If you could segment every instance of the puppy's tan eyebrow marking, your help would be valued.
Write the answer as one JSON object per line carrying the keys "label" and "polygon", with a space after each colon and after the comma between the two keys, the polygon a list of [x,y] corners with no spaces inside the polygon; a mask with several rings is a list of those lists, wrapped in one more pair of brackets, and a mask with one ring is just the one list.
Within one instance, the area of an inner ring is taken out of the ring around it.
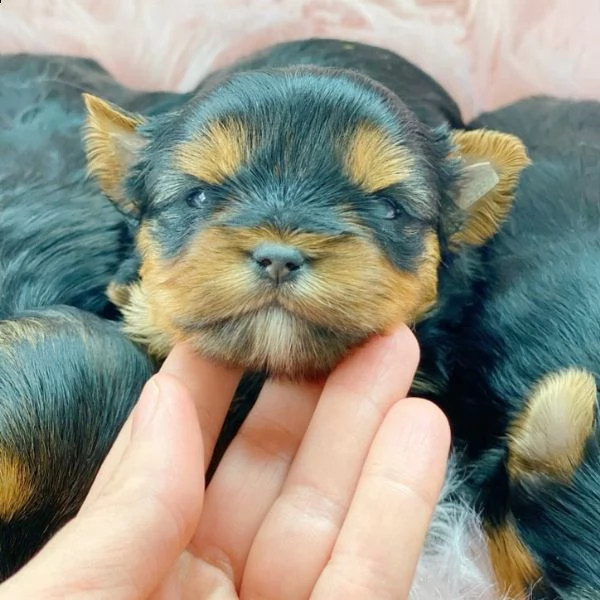
{"label": "puppy's tan eyebrow marking", "polygon": [[175,151],[175,166],[183,172],[211,185],[217,185],[222,183],[228,178],[234,175],[250,157],[250,135],[245,125],[235,118],[212,123],[198,132],[192,139],[181,144]]}
{"label": "puppy's tan eyebrow marking", "polygon": [[370,123],[362,123],[355,130],[350,138],[345,157],[345,163],[346,171],[352,182],[368,194],[405,181],[411,177],[414,166],[414,161],[409,149],[393,141],[390,136],[375,125]]}

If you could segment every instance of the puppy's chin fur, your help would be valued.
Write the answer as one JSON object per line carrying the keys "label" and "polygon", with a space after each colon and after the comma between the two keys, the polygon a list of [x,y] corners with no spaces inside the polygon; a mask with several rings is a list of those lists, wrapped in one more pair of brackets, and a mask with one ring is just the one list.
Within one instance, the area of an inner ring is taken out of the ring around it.
{"label": "puppy's chin fur", "polygon": [[169,319],[164,308],[157,315],[157,307],[150,304],[148,290],[139,282],[125,286],[111,286],[109,296],[120,308],[124,317],[124,331],[134,341],[146,347],[151,355],[160,360],[165,358],[176,343],[186,342],[196,349],[198,353],[208,359],[251,372],[262,372],[270,377],[289,381],[310,380],[319,380],[328,375],[352,348],[356,348],[372,335],[385,332],[355,327],[327,326],[314,323],[279,306],[267,306],[235,317],[197,322],[187,319]]}
{"label": "puppy's chin fur", "polygon": [[228,364],[234,364],[248,371],[260,371],[268,373],[270,377],[294,381],[302,379],[317,379],[325,376],[334,369],[350,348],[362,342],[364,338],[355,332],[335,331],[309,322],[281,308],[269,307],[254,313],[208,325],[190,334],[187,339],[203,356]]}

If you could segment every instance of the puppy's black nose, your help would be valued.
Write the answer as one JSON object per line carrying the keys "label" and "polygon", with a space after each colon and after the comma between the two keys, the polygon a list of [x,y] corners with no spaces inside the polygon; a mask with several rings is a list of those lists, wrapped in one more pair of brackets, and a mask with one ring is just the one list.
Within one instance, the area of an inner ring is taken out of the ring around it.
{"label": "puppy's black nose", "polygon": [[255,262],[258,266],[261,273],[278,284],[292,280],[299,272],[305,263],[305,258],[301,252],[295,248],[290,246],[275,244],[262,244],[253,252],[252,257]]}

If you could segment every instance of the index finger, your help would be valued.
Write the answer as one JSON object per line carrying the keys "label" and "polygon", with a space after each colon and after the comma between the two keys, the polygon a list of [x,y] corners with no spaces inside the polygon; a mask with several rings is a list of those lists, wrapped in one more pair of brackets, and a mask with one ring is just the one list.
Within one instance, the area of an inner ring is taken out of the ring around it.
{"label": "index finger", "polygon": [[[208,466],[215,444],[234,394],[241,377],[241,371],[233,369],[205,360],[188,344],[180,343],[174,347],[162,365],[160,372],[168,374],[176,378],[186,387],[192,398],[198,415],[203,443],[205,468]],[[130,442],[132,421],[138,402],[124,424],[108,454],[102,464],[83,504],[83,510],[100,495],[106,484],[117,470]]]}
{"label": "index finger", "polygon": [[438,407],[424,400],[406,399],[398,402],[388,413],[374,441],[364,467],[350,508],[335,545],[332,555],[313,592],[311,600],[327,600],[334,597],[352,600],[366,597],[395,600],[408,598],[417,563],[419,559],[433,512],[438,501],[446,470],[450,441],[449,423]]}
{"label": "index finger", "polygon": [[201,357],[189,344],[181,343],[175,346],[161,367],[160,371],[176,377],[186,386],[193,398],[200,424],[204,446],[204,463],[207,468],[228,410],[242,375],[242,371],[209,361]]}

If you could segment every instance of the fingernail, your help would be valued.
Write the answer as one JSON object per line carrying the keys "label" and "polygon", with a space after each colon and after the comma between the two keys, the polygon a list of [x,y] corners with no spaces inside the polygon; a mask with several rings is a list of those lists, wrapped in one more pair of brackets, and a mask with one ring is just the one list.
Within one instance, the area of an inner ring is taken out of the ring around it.
{"label": "fingernail", "polygon": [[145,385],[140,396],[140,399],[134,413],[132,425],[132,437],[145,430],[153,421],[157,413],[160,400],[160,390],[153,376]]}

